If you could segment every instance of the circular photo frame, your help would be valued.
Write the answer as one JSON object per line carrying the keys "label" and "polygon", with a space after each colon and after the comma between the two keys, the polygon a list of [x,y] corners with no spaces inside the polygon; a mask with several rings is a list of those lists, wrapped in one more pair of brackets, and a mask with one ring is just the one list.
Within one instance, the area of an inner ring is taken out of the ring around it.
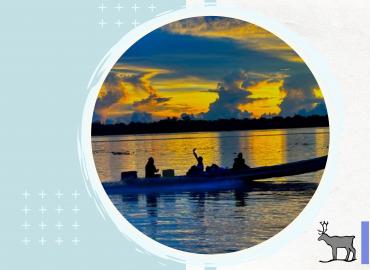
{"label": "circular photo frame", "polygon": [[[165,259],[173,260],[190,265],[205,265],[209,266],[232,265],[240,263],[266,255],[286,244],[299,235],[308,224],[315,223],[313,219],[322,202],[326,198],[329,184],[329,179],[333,177],[335,170],[335,159],[336,145],[340,132],[340,95],[334,90],[338,89],[321,58],[300,39],[281,26],[257,14],[230,8],[201,8],[180,10],[154,19],[137,27],[122,38],[106,55],[102,60],[95,71],[88,85],[89,94],[86,101],[83,113],[81,129],[79,133],[79,155],[87,187],[103,216],[108,216],[115,224],[124,237],[130,239],[147,251]],[[304,62],[312,73],[325,97],[325,102],[330,120],[330,142],[329,157],[326,163],[326,167],[319,186],[309,202],[299,215],[286,227],[270,238],[248,248],[229,253],[215,254],[202,254],[185,251],[165,245],[152,239],[134,226],[121,213],[112,202],[102,184],[96,168],[91,141],[92,121],[97,99],[105,80],[116,63],[125,52],[138,41],[156,29],[173,22],[203,16],[215,16],[231,18],[253,24],[265,29],[280,38],[294,50]]]}

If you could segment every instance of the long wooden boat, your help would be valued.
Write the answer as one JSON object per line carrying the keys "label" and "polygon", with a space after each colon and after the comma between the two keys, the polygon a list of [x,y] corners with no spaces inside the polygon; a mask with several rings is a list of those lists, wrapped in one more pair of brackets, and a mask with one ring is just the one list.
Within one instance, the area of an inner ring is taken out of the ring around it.
{"label": "long wooden boat", "polygon": [[203,190],[209,191],[217,189],[225,189],[236,188],[239,186],[247,184],[256,184],[254,180],[288,176],[297,175],[316,171],[324,169],[327,161],[327,156],[305,160],[270,166],[257,167],[238,171],[230,170],[225,170],[221,173],[213,174],[204,173],[203,175],[195,176],[181,176],[167,177],[126,179],[118,181],[103,183],[103,187],[108,194],[141,193],[170,191]]}

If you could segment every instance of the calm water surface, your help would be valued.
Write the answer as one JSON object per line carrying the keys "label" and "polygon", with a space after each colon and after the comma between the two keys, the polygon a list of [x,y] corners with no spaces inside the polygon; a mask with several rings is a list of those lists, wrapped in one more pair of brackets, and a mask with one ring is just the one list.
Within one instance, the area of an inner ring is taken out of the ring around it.
{"label": "calm water surface", "polygon": [[[250,187],[243,190],[231,190],[219,192],[192,192],[128,195],[110,195],[111,200],[120,212],[139,230],[150,237],[168,246],[186,251],[198,253],[219,253],[232,252],[253,246],[271,237],[283,229],[301,212],[312,196],[321,178],[322,171],[302,175],[269,179],[257,188]],[[236,153],[243,152],[247,163],[252,167],[277,164],[311,158],[326,155],[328,151],[329,137],[328,128],[305,128],[301,129],[287,129],[244,131],[163,134],[92,137],[94,159],[98,173],[102,182],[119,180],[121,171],[136,170],[140,176],[144,176],[144,168],[148,157],[153,155],[157,167],[161,169],[174,168],[177,175],[184,174],[195,161],[191,150],[197,147],[197,152],[203,156],[205,165],[215,163],[226,168],[231,166]],[[120,152],[120,155],[113,155],[112,152]]]}

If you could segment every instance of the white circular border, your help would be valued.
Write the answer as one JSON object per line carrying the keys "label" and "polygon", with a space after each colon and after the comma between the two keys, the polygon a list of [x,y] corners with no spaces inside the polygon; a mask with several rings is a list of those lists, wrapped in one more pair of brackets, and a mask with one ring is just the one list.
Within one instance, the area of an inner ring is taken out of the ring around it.
{"label": "white circular border", "polygon": [[[88,85],[88,95],[83,112],[81,129],[78,134],[78,145],[79,157],[87,190],[94,200],[104,218],[109,216],[123,235],[136,243],[150,253],[162,258],[184,263],[188,265],[209,266],[217,267],[240,264],[271,253],[289,242],[300,234],[306,227],[314,222],[315,215],[328,195],[330,179],[334,179],[337,151],[337,146],[340,141],[341,127],[340,119],[343,119],[341,109],[342,102],[339,89],[328,70],[327,65],[322,60],[317,53],[307,46],[305,41],[290,32],[286,28],[255,12],[233,8],[217,6],[219,7],[195,8],[189,8],[172,12],[149,21],[141,25],[122,37],[118,43],[114,45],[101,61],[92,76]],[[131,225],[115,207],[104,190],[102,186],[96,170],[92,152],[91,137],[91,124],[95,102],[102,84],[110,71],[121,55],[137,41],[154,30],[174,21],[197,16],[221,16],[234,18],[255,24],[271,32],[280,38],[295,50],[305,62],[315,77],[323,92],[330,119],[330,144],[328,161],[320,185],[309,203],[294,221],[273,237],[253,247],[233,253],[204,255],[185,252],[168,247],[150,238]]]}

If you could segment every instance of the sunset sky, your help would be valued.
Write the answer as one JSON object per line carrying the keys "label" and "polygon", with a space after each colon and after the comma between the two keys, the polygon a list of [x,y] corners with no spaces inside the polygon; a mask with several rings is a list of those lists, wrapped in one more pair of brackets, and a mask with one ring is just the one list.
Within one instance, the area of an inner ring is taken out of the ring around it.
{"label": "sunset sky", "polygon": [[311,72],[298,55],[286,44],[274,35],[255,25],[238,20],[221,17],[198,17],[175,22],[155,30],[140,40],[121,56],[107,77],[100,91],[95,108],[93,121],[108,122],[149,122],[173,116],[178,117],[185,115],[192,118],[209,120],[235,118],[256,118],[275,115],[290,116],[297,114],[303,115],[326,114],[325,104],[319,87]]}

